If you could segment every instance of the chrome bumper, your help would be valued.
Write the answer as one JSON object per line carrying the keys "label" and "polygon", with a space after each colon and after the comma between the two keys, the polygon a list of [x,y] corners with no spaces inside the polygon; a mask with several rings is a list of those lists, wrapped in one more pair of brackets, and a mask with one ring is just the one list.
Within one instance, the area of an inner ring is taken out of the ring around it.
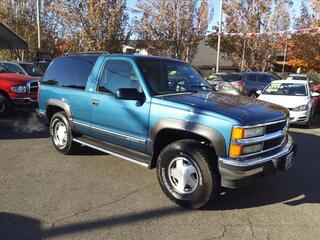
{"label": "chrome bumper", "polygon": [[285,167],[286,157],[295,151],[292,136],[288,135],[287,143],[280,151],[274,154],[264,157],[257,157],[252,159],[241,161],[227,158],[219,157],[218,160],[222,186],[232,188],[236,188],[250,183],[252,179],[258,176],[268,175],[274,173],[278,170],[283,171],[289,169],[292,165]]}

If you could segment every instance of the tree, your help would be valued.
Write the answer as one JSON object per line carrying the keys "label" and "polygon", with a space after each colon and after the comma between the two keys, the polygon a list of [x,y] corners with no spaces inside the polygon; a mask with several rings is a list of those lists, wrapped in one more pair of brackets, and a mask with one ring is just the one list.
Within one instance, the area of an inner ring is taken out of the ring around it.
{"label": "tree", "polygon": [[[296,68],[303,68],[304,70],[308,70],[315,69],[320,70],[320,34],[314,33],[316,34],[307,34],[297,35],[293,36],[289,43],[289,65],[290,65]],[[305,1],[303,1],[301,7],[300,11],[300,15],[295,21],[295,29],[304,29],[309,28],[318,27],[318,19],[314,18],[314,16],[309,9]]]}
{"label": "tree", "polygon": [[315,12],[316,13],[319,15],[320,15],[320,1],[318,0],[312,0],[312,5]]}
{"label": "tree", "polygon": [[150,54],[174,57],[181,59],[192,59],[196,52],[199,42],[204,39],[207,32],[209,22],[212,16],[212,11],[210,10],[208,0],[139,0],[137,4],[138,11],[142,14],[141,18],[134,21],[135,26],[134,31],[139,39],[143,40],[147,46]]}
{"label": "tree", "polygon": [[126,8],[126,0],[109,0],[105,1],[93,0],[54,0],[53,2],[54,7],[50,10],[56,17],[60,27],[60,34],[61,38],[59,47],[61,52],[78,51],[99,51],[120,52],[124,43],[128,40],[131,33],[127,31],[128,21],[128,15],[125,10]]}
{"label": "tree", "polygon": [[[38,49],[37,44],[37,32],[36,13],[36,0],[0,0],[0,22],[2,22],[15,31],[19,35],[26,40],[29,46],[29,55],[32,59],[36,54]],[[56,26],[52,20],[52,16],[48,14],[48,8],[50,5],[50,3],[45,3],[41,12],[41,25],[42,47],[42,51],[50,53],[54,47],[56,37]],[[2,51],[1,53],[2,57],[7,58],[14,59],[21,58],[22,51],[17,50],[11,51]]]}
{"label": "tree", "polygon": [[300,16],[295,19],[295,29],[300,29],[309,28],[313,25],[312,24],[314,21],[313,15],[311,13],[305,1],[302,1],[301,7],[300,10]]}
{"label": "tree", "polygon": [[[230,56],[234,64],[240,68],[242,61],[242,57],[244,56],[244,70],[256,70],[263,71],[276,60],[276,44],[280,39],[265,33],[269,31],[281,30],[283,31],[288,29],[290,24],[290,19],[288,11],[292,3],[287,0],[279,0],[275,1],[271,0],[225,0],[223,8],[225,19],[223,26],[224,31],[231,33],[238,33],[238,36],[223,36],[221,44],[222,50]],[[217,34],[212,34],[210,38],[210,43],[212,47],[216,47],[217,41]],[[272,8],[273,3],[275,3],[275,7]]]}

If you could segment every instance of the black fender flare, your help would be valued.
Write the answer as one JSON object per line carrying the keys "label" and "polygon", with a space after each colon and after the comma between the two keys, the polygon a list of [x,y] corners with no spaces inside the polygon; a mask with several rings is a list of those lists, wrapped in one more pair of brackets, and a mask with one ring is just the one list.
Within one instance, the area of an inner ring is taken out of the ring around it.
{"label": "black fender flare", "polygon": [[208,140],[212,144],[215,149],[217,156],[226,156],[226,145],[225,140],[222,134],[216,129],[207,127],[203,125],[192,122],[174,119],[162,119],[152,128],[148,144],[148,154],[152,154],[154,150],[154,146],[156,138],[159,132],[166,129],[175,130],[186,131],[200,136]]}
{"label": "black fender flare", "polygon": [[62,100],[56,99],[48,99],[46,103],[46,113],[48,112],[48,108],[51,106],[59,107],[59,108],[63,109],[66,114],[68,120],[71,128],[73,131],[74,129],[72,115],[71,109],[69,105],[69,104]]}

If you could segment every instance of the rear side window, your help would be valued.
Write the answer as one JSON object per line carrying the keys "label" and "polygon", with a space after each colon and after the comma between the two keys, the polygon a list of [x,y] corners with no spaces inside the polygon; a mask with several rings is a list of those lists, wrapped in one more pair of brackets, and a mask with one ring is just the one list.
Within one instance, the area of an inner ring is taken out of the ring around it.
{"label": "rear side window", "polygon": [[266,83],[270,83],[270,80],[268,76],[266,75],[259,75],[258,77],[258,81],[261,82]]}
{"label": "rear side window", "polygon": [[246,80],[249,81],[257,81],[257,75],[247,75]]}
{"label": "rear side window", "polygon": [[54,60],[53,62],[47,70],[43,80],[43,85],[50,85],[60,87],[74,88],[75,89],[84,90],[87,84],[88,78],[95,63],[98,57],[99,56],[94,55],[90,56],[70,56],[60,57]]}

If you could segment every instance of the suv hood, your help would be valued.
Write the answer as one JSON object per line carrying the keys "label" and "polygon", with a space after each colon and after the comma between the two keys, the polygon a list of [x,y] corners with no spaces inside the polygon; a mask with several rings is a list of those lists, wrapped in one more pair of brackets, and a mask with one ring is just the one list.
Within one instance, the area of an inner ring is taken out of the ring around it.
{"label": "suv hood", "polygon": [[190,93],[170,95],[161,97],[166,100],[188,105],[193,107],[197,109],[209,111],[227,116],[236,119],[244,125],[251,125],[270,122],[281,120],[288,117],[289,113],[287,109],[277,105],[252,98],[241,96],[231,95],[219,93],[205,92],[201,92],[197,93]]}

